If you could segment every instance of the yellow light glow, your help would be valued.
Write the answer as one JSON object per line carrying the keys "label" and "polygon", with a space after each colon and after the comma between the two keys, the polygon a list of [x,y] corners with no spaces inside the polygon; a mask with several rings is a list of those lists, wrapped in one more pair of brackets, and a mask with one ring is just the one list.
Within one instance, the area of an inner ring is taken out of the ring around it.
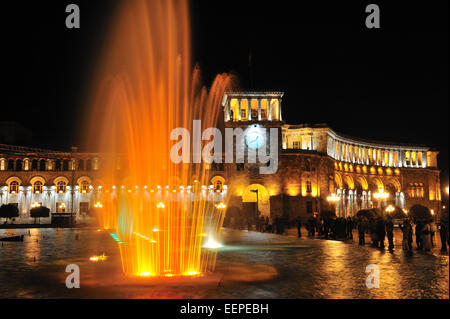
{"label": "yellow light glow", "polygon": [[223,245],[217,242],[217,241],[210,237],[208,240],[208,242],[202,247],[205,248],[214,249],[223,247]]}
{"label": "yellow light glow", "polygon": [[145,272],[142,272],[138,275],[143,276],[151,276],[152,275],[151,272],[143,271]]}
{"label": "yellow light glow", "polygon": [[395,207],[391,205],[388,205],[385,210],[386,212],[390,213],[394,211],[395,211]]}
{"label": "yellow light glow", "polygon": [[102,208],[103,207],[101,203],[102,202],[96,202],[93,206],[93,207],[98,208]]}
{"label": "yellow light glow", "polygon": [[217,207],[215,208],[222,209],[226,208],[226,205],[222,202],[221,202],[215,206]]}
{"label": "yellow light glow", "polygon": [[337,195],[333,193],[333,194],[327,197],[327,201],[331,202],[335,202],[339,200],[339,196],[337,196]]}
{"label": "yellow light glow", "polygon": [[165,208],[165,206],[163,202],[159,202],[157,205],[157,208]]}
{"label": "yellow light glow", "polygon": [[380,189],[379,189],[378,193],[374,193],[373,195],[375,199],[385,199],[389,198],[389,193],[384,192],[384,190]]}
{"label": "yellow light glow", "polygon": [[188,272],[184,272],[183,275],[186,276],[194,276],[199,274],[199,272],[195,271],[186,271]]}

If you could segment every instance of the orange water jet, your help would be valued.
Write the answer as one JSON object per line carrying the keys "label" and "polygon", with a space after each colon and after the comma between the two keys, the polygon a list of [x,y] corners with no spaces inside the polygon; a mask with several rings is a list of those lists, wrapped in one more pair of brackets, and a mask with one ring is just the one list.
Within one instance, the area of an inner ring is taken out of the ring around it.
{"label": "orange water jet", "polygon": [[202,129],[216,126],[224,92],[232,89],[234,80],[229,75],[223,74],[217,76],[208,92],[201,84],[199,68],[193,69],[191,64],[188,4],[186,0],[122,1],[118,9],[96,82],[100,86],[96,90],[91,116],[92,122],[88,138],[90,147],[100,151],[104,156],[100,170],[102,174],[101,207],[98,214],[102,228],[116,230],[112,235],[119,245],[124,273],[131,275],[152,276],[179,275],[194,276],[214,269],[217,249],[202,249],[205,232],[219,240],[225,210],[215,205],[226,200],[226,194],[202,189],[200,185],[208,185],[210,180],[209,171],[204,163],[192,164],[174,164],[170,157],[170,150],[175,141],[170,141],[170,133],[174,128],[181,127],[192,131],[193,120],[202,120]]}

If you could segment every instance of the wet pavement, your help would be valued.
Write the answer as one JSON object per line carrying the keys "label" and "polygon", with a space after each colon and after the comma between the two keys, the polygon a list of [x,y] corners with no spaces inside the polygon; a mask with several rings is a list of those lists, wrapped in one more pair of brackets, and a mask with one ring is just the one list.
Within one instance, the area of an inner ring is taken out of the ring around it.
{"label": "wet pavement", "polygon": [[[449,253],[441,253],[437,248],[429,253],[415,251],[410,255],[398,248],[393,252],[365,246],[361,247],[356,243],[295,236],[295,230],[290,230],[286,236],[263,233],[224,229],[222,241],[225,247],[219,249],[215,273],[198,278],[130,279],[122,275],[117,245],[107,232],[98,232],[94,229],[30,229],[0,230],[0,237],[25,234],[24,242],[5,242],[0,245],[0,298],[251,298],[389,298],[398,299],[409,298],[449,298]],[[81,289],[69,289],[65,287],[66,266],[72,263],[79,265],[81,274]],[[379,270],[379,288],[366,288],[366,266],[375,264]],[[104,262],[90,262],[89,257],[104,252],[108,257]],[[402,243],[396,238],[396,245]]]}

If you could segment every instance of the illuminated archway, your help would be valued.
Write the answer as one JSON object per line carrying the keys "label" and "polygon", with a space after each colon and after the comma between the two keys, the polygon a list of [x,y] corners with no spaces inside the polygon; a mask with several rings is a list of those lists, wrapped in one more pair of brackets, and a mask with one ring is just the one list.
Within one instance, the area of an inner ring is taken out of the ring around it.
{"label": "illuminated archway", "polygon": [[343,183],[341,174],[337,173],[335,173],[334,181],[336,185],[339,189],[342,189],[343,187]]}

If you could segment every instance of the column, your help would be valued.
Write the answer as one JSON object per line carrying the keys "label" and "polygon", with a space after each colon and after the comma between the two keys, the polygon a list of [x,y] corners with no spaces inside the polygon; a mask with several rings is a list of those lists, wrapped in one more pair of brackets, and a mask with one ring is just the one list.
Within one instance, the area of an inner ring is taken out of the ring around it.
{"label": "column", "polygon": [[268,99],[268,119],[269,121],[273,120],[271,118],[271,101],[268,97],[267,101]]}
{"label": "column", "polygon": [[247,109],[247,120],[250,121],[252,120],[251,107],[251,105],[252,99],[248,99],[247,102],[248,100],[247,104],[248,102]]}
{"label": "column", "polygon": [[241,119],[241,99],[236,100],[238,101],[238,121],[242,120]]}
{"label": "column", "polygon": [[278,99],[278,114],[279,112],[278,117],[281,122],[282,121],[281,104],[281,99]]}
{"label": "column", "polygon": [[258,98],[257,100],[258,104],[258,121],[261,121],[261,99]]}

